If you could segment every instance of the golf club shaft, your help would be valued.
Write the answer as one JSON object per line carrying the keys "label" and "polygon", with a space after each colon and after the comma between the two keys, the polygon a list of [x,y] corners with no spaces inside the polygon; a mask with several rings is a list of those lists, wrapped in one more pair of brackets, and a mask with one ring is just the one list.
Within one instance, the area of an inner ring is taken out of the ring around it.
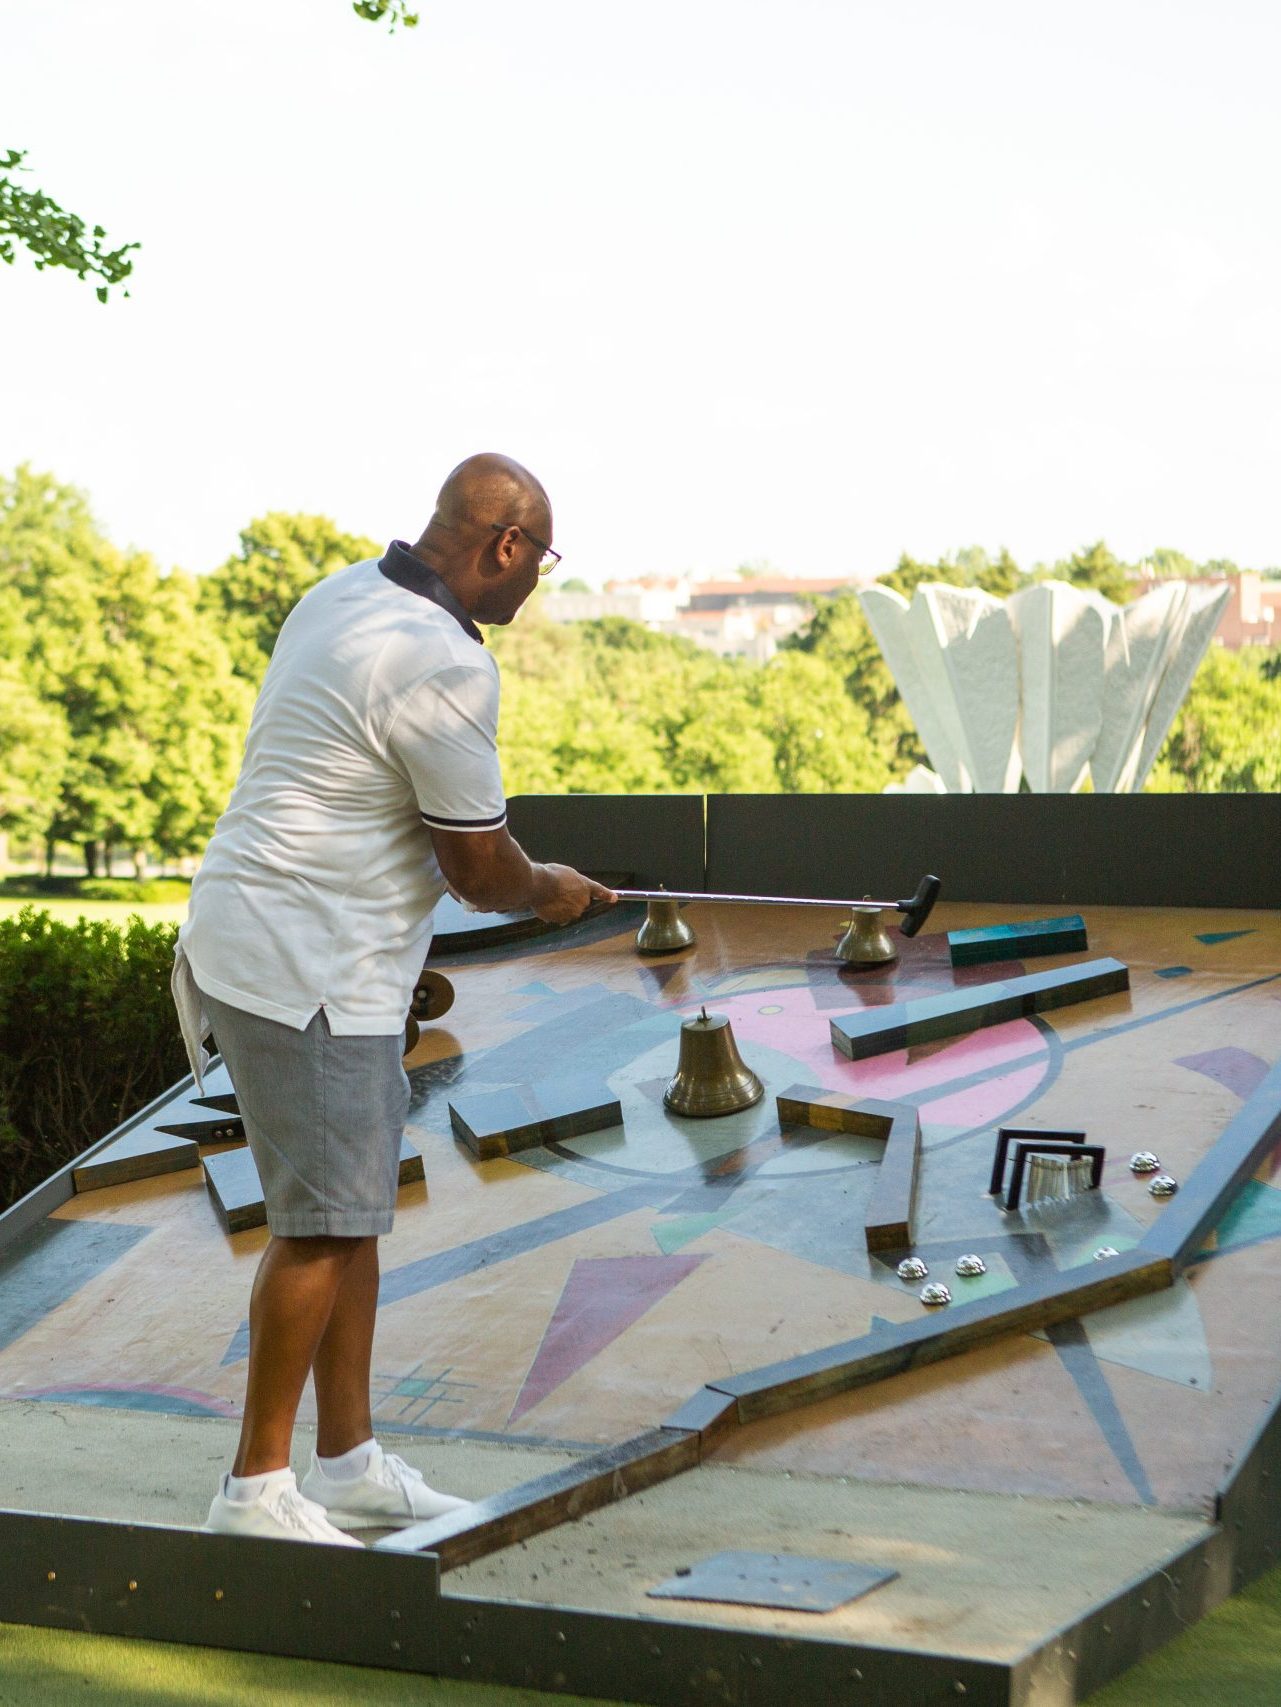
{"label": "golf club shaft", "polygon": [[806,898],[800,897],[675,891],[665,890],[640,890],[620,888],[613,891],[621,900],[669,900],[689,902],[710,902],[736,904],[782,905],[825,908],[846,911],[860,910],[873,911],[902,908],[902,902],[869,899],[847,900]]}

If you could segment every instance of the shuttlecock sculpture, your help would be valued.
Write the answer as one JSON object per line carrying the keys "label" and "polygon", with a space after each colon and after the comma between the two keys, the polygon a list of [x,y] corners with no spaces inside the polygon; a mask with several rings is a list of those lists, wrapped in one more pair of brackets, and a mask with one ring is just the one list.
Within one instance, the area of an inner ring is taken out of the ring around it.
{"label": "shuttlecock sculpture", "polygon": [[933,583],[919,585],[910,603],[894,590],[874,584],[858,597],[943,788],[951,792],[1016,792],[1022,775],[1034,792],[1071,793],[1089,777],[1095,792],[1136,792],[1142,788],[1215,630],[1230,590],[1173,581],[1122,607],[1089,590],[1050,580],[1027,588],[1002,601],[976,589]]}

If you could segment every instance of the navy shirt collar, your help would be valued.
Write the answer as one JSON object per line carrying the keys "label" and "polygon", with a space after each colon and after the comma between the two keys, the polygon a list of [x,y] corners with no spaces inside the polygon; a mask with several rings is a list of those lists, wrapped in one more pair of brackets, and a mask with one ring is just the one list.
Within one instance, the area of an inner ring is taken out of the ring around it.
{"label": "navy shirt collar", "polygon": [[437,604],[453,617],[470,637],[480,644],[484,644],[483,636],[460,601],[437,573],[411,550],[406,542],[394,539],[379,564],[380,572],[394,583]]}

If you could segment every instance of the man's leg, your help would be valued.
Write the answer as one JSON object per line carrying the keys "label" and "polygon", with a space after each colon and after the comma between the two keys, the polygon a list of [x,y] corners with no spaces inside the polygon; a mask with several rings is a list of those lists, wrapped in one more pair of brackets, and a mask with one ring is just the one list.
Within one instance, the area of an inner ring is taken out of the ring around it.
{"label": "man's leg", "polygon": [[346,1269],[327,1325],[316,1350],[313,1368],[318,1417],[316,1452],[324,1458],[339,1457],[374,1437],[370,1403],[370,1374],[380,1272],[376,1237],[348,1241],[357,1247]]}
{"label": "man's leg", "polygon": [[[293,1426],[300,1397],[349,1270],[367,1246],[373,1253],[376,1291],[376,1240],[332,1237],[271,1238],[255,1277],[250,1306],[250,1353],[245,1410],[233,1474],[239,1477],[253,1476],[289,1466]],[[368,1358],[365,1362],[367,1406]]]}

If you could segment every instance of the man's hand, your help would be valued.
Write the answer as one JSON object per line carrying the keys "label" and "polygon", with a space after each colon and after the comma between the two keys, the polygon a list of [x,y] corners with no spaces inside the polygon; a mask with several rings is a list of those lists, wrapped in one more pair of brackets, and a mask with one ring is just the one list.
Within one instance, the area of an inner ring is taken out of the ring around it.
{"label": "man's hand", "polygon": [[580,917],[592,903],[600,901],[615,902],[617,898],[613,891],[566,865],[552,863],[532,865],[533,882],[532,909],[538,917],[552,924],[566,924]]}
{"label": "man's hand", "polygon": [[482,832],[449,832],[434,828],[431,833],[439,865],[450,892],[482,910],[499,912],[531,907],[540,918],[555,924],[569,923],[581,916],[588,906],[597,901],[615,902],[615,893],[566,865],[532,863],[505,828]]}

